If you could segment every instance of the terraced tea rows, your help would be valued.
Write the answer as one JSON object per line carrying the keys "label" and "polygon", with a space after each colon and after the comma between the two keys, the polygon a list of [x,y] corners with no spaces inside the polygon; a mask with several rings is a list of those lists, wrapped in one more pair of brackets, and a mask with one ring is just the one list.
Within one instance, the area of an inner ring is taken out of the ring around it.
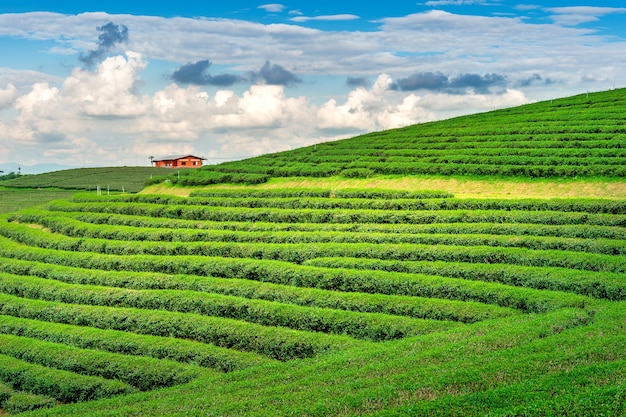
{"label": "terraced tea rows", "polygon": [[[537,334],[552,334],[556,327],[585,326],[593,320],[595,303],[626,301],[626,202],[599,200],[498,200],[458,199],[444,193],[352,190],[332,193],[327,190],[262,191],[243,193],[217,189],[186,198],[138,195],[103,197],[86,194],[0,217],[0,402],[7,411],[20,411],[14,404],[19,400],[23,409],[110,397],[177,385],[204,378],[352,349],[364,349],[409,337],[416,339],[444,332],[455,334],[482,322],[531,317]],[[543,317],[564,317],[541,321]]]}

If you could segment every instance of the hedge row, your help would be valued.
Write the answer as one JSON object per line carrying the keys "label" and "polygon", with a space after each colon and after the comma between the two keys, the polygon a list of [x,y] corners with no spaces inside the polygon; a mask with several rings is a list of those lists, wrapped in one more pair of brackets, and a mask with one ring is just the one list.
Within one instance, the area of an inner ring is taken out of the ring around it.
{"label": "hedge row", "polygon": [[15,391],[7,385],[0,383],[0,409],[10,414],[15,414],[23,412],[30,411],[42,408],[54,407],[57,403],[55,399],[47,396],[25,392]]}
{"label": "hedge row", "polygon": [[293,304],[302,306],[328,308],[362,312],[381,313],[426,319],[458,321],[468,323],[516,314],[516,310],[487,304],[406,296],[333,291],[310,288],[305,288],[233,278],[218,278],[210,276],[172,275],[138,272],[105,271],[46,264],[30,261],[0,258],[0,271],[18,275],[31,275],[69,283],[110,286],[137,289],[169,289],[198,291]]}
{"label": "hedge row", "polygon": [[460,279],[437,276],[376,271],[341,270],[297,265],[278,261],[262,261],[254,259],[231,259],[216,257],[183,257],[131,255],[125,257],[31,248],[0,239],[0,255],[12,257],[20,259],[102,270],[149,271],[170,274],[184,274],[233,278],[242,278],[293,286],[315,288],[335,291],[414,296],[480,302],[532,312],[542,312],[566,306],[580,306],[586,304],[586,298],[578,295],[560,292],[554,293],[533,289],[513,287],[497,283],[475,282]]}
{"label": "hedge row", "polygon": [[[626,148],[608,149],[586,149],[563,148],[559,149],[555,149],[549,154],[555,157],[580,158],[593,158],[600,157],[617,159],[626,157]],[[490,148],[476,149],[469,148],[455,151],[455,155],[505,156],[541,157],[545,157],[546,153],[545,149]],[[378,157],[387,157],[396,160],[403,158],[409,158],[413,159],[417,156],[414,149],[397,148],[399,149],[372,150],[365,153],[369,155],[375,155]],[[431,150],[420,152],[419,157],[436,157],[450,155],[446,150]],[[487,141],[491,138],[485,138]]]}
{"label": "hedge row", "polygon": [[226,207],[301,209],[394,210],[463,210],[548,211],[617,214],[626,214],[626,201],[601,199],[490,199],[468,198],[450,198],[448,194],[440,192],[426,192],[418,193],[413,196],[408,192],[397,191],[393,193],[386,191],[345,190],[334,192],[340,198],[311,197],[307,198],[295,197],[284,197],[278,198],[206,196],[183,197],[173,196],[140,194],[97,197],[93,195],[76,196],[71,200],[76,203],[96,202],[100,203],[121,202],[146,203],[162,205],[178,205]]}
{"label": "hedge row", "polygon": [[[234,189],[225,189],[205,190],[195,191],[190,194],[190,197],[212,198],[224,198],[239,199],[244,198],[261,199],[259,198],[272,199],[299,198],[306,197],[310,199],[315,198],[370,199],[421,199],[444,198],[453,198],[454,196],[448,192],[435,190],[406,191],[402,190],[370,189],[341,189],[335,190],[297,189],[289,188],[287,189],[244,189],[240,190]],[[72,201],[82,201],[84,196],[75,196]],[[94,197],[89,194],[89,198]]]}
{"label": "hedge row", "polygon": [[411,158],[394,158],[374,156],[362,157],[348,166],[364,164],[362,165],[366,167],[368,162],[386,162],[392,159],[392,163],[415,162],[422,164],[453,164],[457,165],[470,164],[500,165],[511,166],[521,165],[532,166],[576,166],[581,167],[606,165],[606,166],[626,164],[626,159],[614,156],[602,157],[580,157],[550,156],[532,156],[510,155],[482,155],[478,152],[473,154],[447,154],[435,156],[416,155]]}
{"label": "hedge row", "polygon": [[430,233],[426,234],[358,232],[329,232],[317,231],[307,232],[285,231],[250,232],[244,231],[217,231],[178,230],[129,226],[119,226],[105,227],[88,224],[67,217],[56,215],[37,215],[26,213],[12,215],[10,219],[23,223],[33,223],[43,226],[53,232],[72,237],[121,240],[126,241],[226,242],[265,243],[339,243],[414,244],[470,246],[515,247],[534,249],[572,251],[614,255],[626,255],[626,240],[622,241],[603,239],[592,239],[549,237],[507,236],[479,234],[440,234]]}
{"label": "hedge row", "polygon": [[[126,226],[166,229],[177,229],[164,235],[164,240],[183,240],[186,231],[178,229],[211,230],[226,230],[256,232],[279,232],[283,231],[304,232],[343,232],[366,233],[394,233],[417,234],[423,233],[440,234],[482,234],[532,236],[544,236],[591,239],[626,239],[626,228],[615,226],[572,225],[554,225],[511,223],[446,223],[424,224],[340,224],[336,223],[326,224],[294,223],[290,224],[259,222],[200,222],[191,220],[169,219],[100,213],[81,213],[63,212],[62,217],[99,225]],[[19,212],[19,217],[11,215],[10,219],[31,218],[35,219],[43,216],[56,214],[54,212],[32,209],[26,209]],[[181,238],[176,232],[182,232]]]}
{"label": "hedge row", "polygon": [[0,293],[0,314],[45,321],[94,327],[102,329],[118,330],[148,335],[172,337],[208,343],[227,348],[258,353],[274,359],[285,360],[314,356],[330,349],[344,348],[356,344],[355,339],[343,336],[336,336],[253,324],[231,319],[201,316],[196,314],[129,308],[78,305],[47,301],[26,299]]}
{"label": "hedge row", "polygon": [[377,259],[390,259],[404,261],[417,261],[421,260],[436,261],[502,264],[511,264],[523,266],[558,267],[583,270],[621,273],[626,272],[626,258],[609,255],[558,250],[536,250],[521,248],[478,246],[441,245],[433,246],[426,244],[323,243],[273,244],[217,242],[160,242],[116,241],[104,239],[88,239],[72,238],[35,229],[22,224],[6,223],[0,230],[0,234],[22,244],[51,249],[121,255],[138,254],[181,256],[187,255],[280,260],[293,263],[301,263],[309,259],[324,257],[351,257]]}
{"label": "hedge row", "polygon": [[245,184],[249,185],[265,183],[270,177],[267,175],[252,173],[244,173],[224,174],[208,170],[196,170],[190,171],[186,170],[167,176],[156,176],[145,181],[145,185],[151,185],[161,183],[167,181],[175,184],[179,184],[185,186],[190,186],[209,185],[223,183],[230,183]]}
{"label": "hedge row", "polygon": [[[0,291],[7,294],[28,298],[77,304],[173,311],[234,319],[266,326],[278,326],[301,330],[346,335],[364,340],[382,341],[445,330],[455,324],[451,322],[424,319],[417,319],[374,313],[361,313],[323,308],[305,307],[262,300],[253,300],[232,296],[176,290],[134,290],[93,286],[68,284],[39,278],[19,276],[10,274],[0,274]],[[166,378],[159,376],[158,380],[166,381]],[[146,376],[147,382],[151,378]]]}
{"label": "hedge row", "polygon": [[206,373],[204,369],[193,365],[181,364],[176,362],[139,356],[133,356],[96,350],[73,347],[58,343],[45,341],[19,336],[0,334],[0,354],[10,356],[27,362],[44,366],[50,368],[60,369],[84,375],[96,376],[112,380],[119,380],[143,391],[185,383]]}
{"label": "hedge row", "polygon": [[626,215],[616,215],[601,213],[590,213],[516,210],[507,211],[501,210],[413,210],[406,211],[372,210],[352,210],[274,209],[270,208],[254,209],[235,207],[213,207],[178,205],[161,205],[146,203],[109,202],[77,203],[61,201],[54,201],[45,206],[52,211],[89,212],[146,216],[160,218],[228,222],[318,223],[350,223],[410,224],[453,223],[526,223],[552,225],[571,225],[626,226]]}
{"label": "hedge row", "polygon": [[233,350],[193,341],[166,337],[154,336],[65,324],[53,323],[8,316],[0,314],[0,333],[33,338],[88,349],[94,349],[127,355],[145,356],[173,361],[210,368],[222,372],[227,372],[270,363],[270,359],[252,353]]}
{"label": "hedge row", "polygon": [[[260,165],[229,168],[218,168],[222,170],[236,171],[232,175],[257,175],[268,178],[273,177],[327,177],[340,174],[343,170],[362,168],[371,170],[372,174],[385,175],[476,175],[483,176],[490,175],[524,177],[528,178],[583,177],[604,176],[621,178],[626,176],[626,166],[601,164],[589,165],[533,165],[496,163],[492,164],[485,164],[478,162],[458,164],[454,163],[398,162],[391,161],[379,162],[361,162],[357,161],[353,162],[327,164],[321,163],[294,163],[288,166],[277,167]],[[623,139],[614,141],[591,141],[587,143],[578,141],[560,144],[553,148],[611,148],[622,145]],[[514,148],[537,148],[537,143],[515,143]],[[444,147],[438,144],[424,147],[424,149],[456,149],[452,146]],[[214,184],[217,182],[190,182],[186,183],[181,181],[182,185],[195,185]],[[227,179],[221,182],[234,182]],[[462,145],[460,149],[466,148]]]}
{"label": "hedge row", "polygon": [[0,354],[0,380],[9,385],[15,390],[30,392],[51,397],[61,402],[66,403],[91,400],[135,392],[134,388],[120,381],[107,379],[99,377],[82,375],[73,372],[49,368],[41,365],[33,364],[5,355]]}
{"label": "hedge row", "polygon": [[[389,160],[382,162],[362,161],[358,159],[351,161],[330,163],[308,162],[292,162],[282,166],[266,165],[266,160],[254,165],[250,164],[234,166],[217,166],[213,168],[216,172],[229,172],[233,175],[256,175],[267,178],[274,177],[327,177],[341,174],[344,170],[353,173],[358,169],[368,170],[374,175],[483,175],[515,176],[537,178],[606,176],[620,178],[626,176],[626,165],[608,165],[599,161],[589,161],[589,165],[581,165],[579,160],[576,165],[553,165],[525,164],[520,157],[516,164],[506,158],[500,163],[492,159],[492,164],[483,163],[482,158],[470,159],[464,163],[444,162],[424,162],[420,161],[400,162]],[[590,141],[554,142],[548,143],[550,149],[569,148],[614,148],[622,145],[623,139],[612,141]],[[485,145],[479,142],[476,146],[490,149],[498,146],[503,147],[536,149],[538,144],[534,142],[516,142]],[[466,149],[467,143],[460,146],[436,143],[422,146],[424,150],[441,149]],[[194,178],[190,176],[187,184],[181,179],[182,185],[201,185],[218,183],[217,176],[209,182],[192,182]],[[233,182],[227,178],[222,182]],[[402,146],[396,142],[395,146]]]}
{"label": "hedge row", "polygon": [[599,272],[571,270],[562,268],[544,267],[539,268],[514,265],[473,264],[460,262],[374,260],[358,258],[317,258],[305,262],[301,265],[323,268],[333,268],[363,270],[376,270],[414,274],[425,274],[471,280],[499,283],[542,290],[563,291],[600,299],[606,299],[614,301],[626,300],[626,284],[621,273]]}

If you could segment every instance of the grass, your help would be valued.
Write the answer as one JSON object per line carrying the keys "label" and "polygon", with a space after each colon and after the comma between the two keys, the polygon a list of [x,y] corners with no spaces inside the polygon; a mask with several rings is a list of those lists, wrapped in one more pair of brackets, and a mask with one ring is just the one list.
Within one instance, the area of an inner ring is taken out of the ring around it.
{"label": "grass", "polygon": [[57,199],[68,199],[75,191],[61,190],[39,189],[24,189],[4,188],[0,187],[0,214],[19,210],[43,204],[49,201]]}
{"label": "grass", "polygon": [[111,191],[137,192],[144,188],[145,182],[153,176],[172,174],[172,170],[165,168],[139,167],[108,167],[104,168],[82,168],[65,170],[33,175],[27,175],[11,180],[3,181],[0,185],[13,188],[48,188],[78,190],[91,190],[96,191],[99,186],[103,193]]}
{"label": "grass", "polygon": [[[214,189],[218,198],[207,195],[186,200],[145,195],[98,196],[93,193],[76,194],[71,202],[58,202],[7,216],[14,221],[0,225],[3,278],[0,287],[0,333],[9,334],[15,349],[26,352],[36,338],[41,349],[53,341],[66,368],[81,369],[69,356],[76,348],[138,353],[136,344],[144,342],[141,353],[160,358],[173,337],[178,341],[175,360],[184,359],[189,345],[191,358],[206,348],[207,354],[230,351],[248,355],[250,365],[224,372],[217,369],[182,385],[32,411],[33,416],[205,415],[258,416],[531,415],[591,415],[599,409],[608,417],[625,413],[623,376],[626,372],[626,305],[622,297],[612,298],[580,290],[588,279],[600,290],[603,286],[624,290],[625,284],[616,274],[597,271],[600,266],[578,270],[581,259],[599,259],[621,265],[619,255],[596,256],[577,249],[553,251],[505,249],[520,257],[470,259],[460,262],[438,256],[455,247],[445,244],[412,247],[392,243],[411,224],[386,224],[388,244],[366,245],[360,242],[335,244],[331,253],[323,241],[304,244],[253,244],[229,239],[245,236],[253,239],[277,236],[291,227],[294,240],[300,227],[314,231],[314,223],[271,222],[271,216],[263,223],[227,220],[186,220],[186,213],[237,212],[243,219],[259,212],[306,215],[307,209],[268,209],[295,200],[288,197],[248,198],[254,207],[243,207],[241,198]],[[369,318],[406,320],[401,308],[392,316],[378,315],[385,307],[421,303],[428,318],[440,320],[426,310],[452,306],[460,315],[508,305],[506,313],[448,326],[445,321],[414,337],[407,333],[394,341],[361,340],[352,332],[367,328]],[[572,214],[567,230],[604,231],[608,226],[586,224],[598,209],[611,209],[600,217],[615,222],[625,221],[622,200],[596,200],[594,208],[571,199],[575,211],[559,213],[564,217]],[[529,233],[539,242],[545,239],[522,221],[526,215],[538,221],[545,212],[548,223],[562,202],[525,201],[532,209],[509,211],[506,207],[524,207],[510,199],[501,212],[515,214],[523,223],[508,223],[512,243]],[[392,194],[380,191],[372,198],[318,197],[319,202],[361,201],[370,206]],[[186,255],[201,245],[207,248],[232,248],[228,257]],[[431,200],[448,206],[448,210],[431,209],[432,214],[446,217],[455,203],[469,205],[470,199],[449,198]],[[564,261],[560,267],[519,266],[536,256],[548,256],[543,262]],[[221,231],[220,243],[203,242],[198,229]],[[336,237],[349,235],[360,227],[373,227],[351,220]],[[418,262],[400,260],[401,253],[434,257]],[[459,247],[460,253],[483,253],[487,246]],[[362,258],[348,258],[339,251],[353,247]],[[327,318],[352,330],[328,330]],[[344,216],[364,214],[363,210],[342,208]],[[605,240],[605,244],[624,245],[622,237]],[[394,216],[397,210],[378,210],[379,216]],[[383,249],[393,250],[395,261],[388,261]],[[154,378],[162,371],[157,367],[145,371]],[[164,348],[146,350],[147,340]],[[128,209],[154,209],[130,215]],[[580,238],[580,243],[596,243],[595,238]],[[267,256],[295,260],[252,259]],[[53,396],[59,393],[45,391],[32,394]],[[108,238],[92,238],[91,233],[101,233]],[[359,302],[358,312],[347,304]],[[301,356],[288,355],[303,348]],[[33,376],[37,368],[24,368]],[[238,235],[227,230],[242,228]],[[563,226],[550,225],[552,232]]]}
{"label": "grass", "polygon": [[274,178],[263,184],[253,186],[227,185],[196,187],[189,187],[160,184],[146,187],[141,193],[146,194],[163,194],[181,196],[189,196],[191,192],[205,189],[209,190],[216,187],[239,189],[279,189],[304,188],[337,190],[346,189],[430,190],[439,190],[449,192],[460,198],[575,198],[583,196],[589,198],[623,199],[626,194],[626,181],[614,179],[599,178],[594,180],[586,179],[533,179],[511,178],[450,177],[445,176],[381,176],[365,179],[347,179],[342,177],[320,178]]}

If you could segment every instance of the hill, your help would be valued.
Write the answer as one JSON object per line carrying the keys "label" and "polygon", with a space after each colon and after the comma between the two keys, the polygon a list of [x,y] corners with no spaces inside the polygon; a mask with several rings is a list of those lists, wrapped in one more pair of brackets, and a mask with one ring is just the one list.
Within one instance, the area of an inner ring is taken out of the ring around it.
{"label": "hill", "polygon": [[[495,173],[496,180],[519,188],[512,198],[471,198],[421,184],[444,184],[442,174],[430,182],[395,174],[377,178],[390,188],[345,188],[343,181],[362,181],[349,176],[284,178],[271,174],[219,172],[221,165],[180,177],[190,178],[199,173],[226,180],[251,181],[261,175],[269,182],[252,187],[223,184],[194,188],[188,197],[149,193],[106,195],[86,192],[0,216],[0,414],[24,412],[24,416],[444,416],[624,416],[626,406],[626,197],[588,198],[586,184],[624,185],[623,179],[610,174],[589,178],[584,163],[576,180],[547,177],[540,184],[575,183],[566,198],[522,198],[529,176]],[[473,116],[496,129],[499,112]],[[460,176],[489,187],[490,179],[466,173]],[[259,162],[288,157],[286,153],[259,157]],[[531,105],[509,110],[522,118]],[[572,112],[569,126],[584,127]],[[441,123],[468,123],[475,119],[467,117]],[[406,128],[411,129],[437,129],[436,124]],[[623,136],[613,127],[611,143]],[[605,99],[606,113],[612,112],[612,102]],[[424,142],[424,133],[410,141]],[[455,147],[443,153],[454,158]],[[587,100],[581,96],[563,102]]]}
{"label": "hill", "polygon": [[104,191],[114,191],[137,192],[144,188],[146,181],[155,176],[170,174],[171,170],[163,168],[143,167],[108,167],[104,168],[78,168],[31,175],[25,175],[15,179],[0,182],[1,186],[15,188],[49,188],[79,190],[95,190],[99,187]]}
{"label": "hill", "polygon": [[244,160],[203,167],[199,172],[186,172],[183,177],[171,179],[183,185],[202,185],[227,182],[260,183],[276,177],[327,177],[336,175],[351,178],[363,178],[379,175],[418,175],[423,174],[517,178],[585,178],[602,177],[625,178],[626,171],[626,88],[530,104],[523,106],[367,134],[357,137]]}

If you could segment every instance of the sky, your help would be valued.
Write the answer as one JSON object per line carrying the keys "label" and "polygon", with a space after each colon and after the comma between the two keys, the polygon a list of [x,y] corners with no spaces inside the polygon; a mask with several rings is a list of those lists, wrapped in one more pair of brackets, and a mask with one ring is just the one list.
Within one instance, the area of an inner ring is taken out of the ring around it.
{"label": "sky", "polygon": [[128,1],[40,1],[0,2],[0,164],[17,163],[28,173],[28,166],[51,163],[74,167],[103,166],[150,166],[150,158],[183,153],[201,156],[210,164],[282,151],[362,134],[587,92],[626,87],[626,7],[622,1],[600,0],[518,1],[498,0],[329,1],[268,3],[261,1],[196,2]]}

